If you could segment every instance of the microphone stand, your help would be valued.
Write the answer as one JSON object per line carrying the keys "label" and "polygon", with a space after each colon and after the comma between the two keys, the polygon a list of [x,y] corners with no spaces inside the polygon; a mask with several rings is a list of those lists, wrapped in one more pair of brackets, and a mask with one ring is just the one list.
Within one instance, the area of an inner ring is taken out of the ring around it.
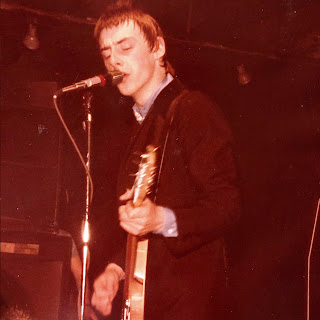
{"label": "microphone stand", "polygon": [[86,165],[88,170],[86,182],[86,202],[85,213],[83,217],[82,230],[83,251],[82,268],[81,288],[80,295],[81,299],[80,310],[80,320],[84,320],[85,301],[85,297],[87,282],[87,272],[89,265],[89,239],[90,235],[89,224],[90,195],[90,179],[88,173],[90,173],[91,159],[91,125],[92,119],[91,110],[91,101],[93,96],[91,92],[85,92],[83,95],[84,105],[86,113],[85,128],[87,132],[87,161]]}

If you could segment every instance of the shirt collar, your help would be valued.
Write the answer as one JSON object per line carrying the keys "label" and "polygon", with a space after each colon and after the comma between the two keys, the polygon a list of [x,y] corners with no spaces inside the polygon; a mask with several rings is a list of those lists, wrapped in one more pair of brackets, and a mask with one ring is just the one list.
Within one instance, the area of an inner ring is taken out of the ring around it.
{"label": "shirt collar", "polygon": [[145,105],[141,108],[138,107],[135,103],[132,108],[137,121],[141,124],[146,116],[155,100],[161,91],[174,79],[172,75],[168,72],[167,74],[153,94],[150,96]]}

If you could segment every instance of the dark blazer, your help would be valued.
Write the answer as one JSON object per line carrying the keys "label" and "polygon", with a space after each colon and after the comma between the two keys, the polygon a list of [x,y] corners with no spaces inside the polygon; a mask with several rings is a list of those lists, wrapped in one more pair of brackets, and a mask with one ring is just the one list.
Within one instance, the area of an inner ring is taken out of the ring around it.
{"label": "dark blazer", "polygon": [[[164,160],[155,200],[157,204],[172,209],[176,216],[179,236],[175,238],[168,238],[155,234],[150,234],[147,271],[145,319],[218,319],[218,314],[222,308],[226,273],[224,239],[224,235],[238,219],[240,214],[240,200],[236,177],[236,171],[232,151],[232,135],[220,109],[201,93],[190,91],[178,101],[170,131],[164,156]],[[137,171],[138,155],[144,152],[148,144],[160,145],[159,153],[161,153],[168,126],[168,109],[171,103],[184,89],[181,83],[176,78],[158,96],[142,125],[135,123],[125,159],[121,167],[118,183],[119,194],[132,187],[134,178],[132,174]]]}

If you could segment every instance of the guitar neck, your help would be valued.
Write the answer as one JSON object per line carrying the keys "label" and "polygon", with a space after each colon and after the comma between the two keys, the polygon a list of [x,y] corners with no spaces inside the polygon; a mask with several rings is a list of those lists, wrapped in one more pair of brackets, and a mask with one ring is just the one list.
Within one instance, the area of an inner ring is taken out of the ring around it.
{"label": "guitar neck", "polygon": [[[127,240],[126,265],[126,273],[124,289],[123,320],[144,320],[144,310],[145,290],[148,240],[144,238],[137,237],[128,233]],[[134,184],[133,189],[133,197],[132,202],[135,207],[139,207],[148,193],[153,182],[156,157],[155,154],[156,149],[152,146],[147,146],[147,152],[141,156],[141,160]]]}

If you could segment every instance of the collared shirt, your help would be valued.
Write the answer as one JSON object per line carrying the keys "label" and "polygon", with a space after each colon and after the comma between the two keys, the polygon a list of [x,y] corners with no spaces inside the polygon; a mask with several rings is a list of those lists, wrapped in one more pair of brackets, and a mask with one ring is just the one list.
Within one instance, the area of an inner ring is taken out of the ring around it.
{"label": "collared shirt", "polygon": [[[139,108],[136,103],[132,108],[137,121],[141,124],[147,115],[149,111],[155,100],[161,91],[173,80],[173,76],[168,72],[166,76],[162,81],[159,86],[155,91],[149,98],[144,106],[141,108]],[[162,234],[165,237],[177,237],[178,235],[177,225],[176,221],[176,217],[174,213],[171,209],[164,207],[160,207],[164,212],[164,224],[163,228],[159,231],[154,233]]]}
{"label": "collared shirt", "polygon": [[155,91],[149,98],[146,103],[142,108],[139,108],[136,103],[132,108],[137,121],[141,124],[149,111],[155,100],[161,91],[173,80],[173,76],[169,73],[167,73],[166,77],[163,79],[159,86]]}

